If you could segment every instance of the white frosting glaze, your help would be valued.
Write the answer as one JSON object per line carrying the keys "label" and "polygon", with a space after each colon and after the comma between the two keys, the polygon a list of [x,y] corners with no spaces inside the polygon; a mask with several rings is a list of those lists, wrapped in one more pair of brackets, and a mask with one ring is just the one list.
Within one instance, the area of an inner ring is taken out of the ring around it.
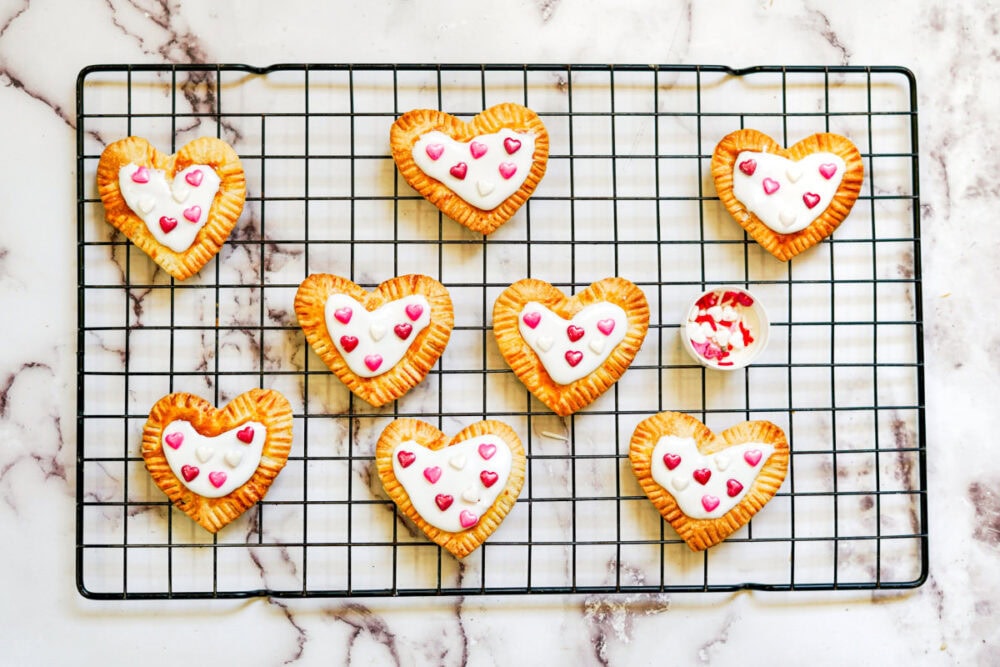
{"label": "white frosting glaze", "polygon": [[[383,374],[395,366],[403,357],[420,332],[430,324],[431,308],[426,298],[421,295],[411,295],[385,304],[374,311],[369,311],[359,302],[346,294],[332,294],[325,303],[325,318],[328,331],[336,347],[353,373],[359,377],[370,378]],[[350,318],[346,323],[337,318],[337,312],[343,309],[350,309]],[[420,308],[419,316],[413,319],[406,308]]]}
{"label": "white frosting glaze", "polygon": [[[846,167],[844,160],[836,154],[823,152],[811,154],[796,162],[774,154],[748,151],[742,151],[734,162],[733,185],[733,194],[744,206],[775,232],[785,234],[796,232],[808,227],[830,204],[842,180]],[[820,168],[830,174],[830,168],[823,165],[832,165],[835,169],[830,178],[825,177]],[[752,163],[756,163],[752,175],[746,172]],[[809,207],[806,198],[814,205]]]}
{"label": "white frosting glaze", "polygon": [[[162,432],[161,445],[170,469],[186,487],[195,493],[208,498],[217,498],[227,495],[248,481],[259,466],[266,435],[266,428],[262,423],[251,421],[212,437],[202,436],[187,420],[178,420],[168,423]],[[242,441],[238,434],[248,427],[252,428],[253,436],[249,443]],[[218,487],[212,480],[223,482]],[[224,481],[219,478],[225,474]]]}
{"label": "white frosting glaze", "polygon": [[[535,143],[534,134],[518,133],[506,128],[497,133],[480,135],[468,142],[459,142],[439,131],[433,131],[420,137],[413,147],[412,154],[415,163],[422,171],[445,185],[468,203],[482,210],[492,210],[517,191],[524,182],[532,166]],[[452,168],[464,163],[466,170],[463,178],[452,175]],[[504,142],[509,139],[520,144],[511,154]]]}
{"label": "white frosting glaze", "polygon": [[[561,385],[568,385],[588,375],[601,366],[614,349],[625,337],[628,327],[627,313],[619,306],[606,301],[586,306],[570,320],[564,319],[540,303],[528,302],[519,315],[519,331],[524,340],[538,356],[543,366],[554,382]],[[613,329],[607,334],[599,328],[608,320],[614,321]],[[525,315],[530,321],[536,312],[539,319],[533,328],[525,321]],[[576,340],[571,340],[570,330],[574,326],[575,336]],[[578,359],[575,365],[570,362]],[[583,335],[578,337],[580,329]]]}
{"label": "white frosting glaze", "polygon": [[[650,463],[652,479],[673,496],[684,514],[693,519],[715,519],[724,515],[739,503],[749,490],[765,463],[774,451],[774,446],[764,443],[746,443],[732,446],[717,454],[706,456],[700,453],[694,438],[669,435],[660,438],[653,450]],[[663,458],[667,454],[679,457],[676,467],[669,469]],[[710,475],[706,483],[702,484],[695,476],[696,471],[709,471]],[[735,495],[731,495],[730,483],[732,479],[741,487]],[[745,457],[749,452],[753,458],[754,451],[761,454],[754,465]],[[718,501],[718,505],[709,510],[713,504],[712,497]],[[708,505],[702,503],[708,496]]]}
{"label": "white frosting glaze", "polygon": [[[459,532],[472,527],[476,524],[462,525],[462,513],[471,513],[478,520],[491,507],[498,496],[505,488],[511,472],[512,453],[504,440],[494,435],[486,435],[473,438],[436,450],[432,450],[412,440],[404,441],[395,447],[392,454],[393,468],[396,478],[407,493],[414,508],[428,524],[449,532]],[[414,455],[412,462],[405,466],[400,460],[400,452]],[[496,448],[490,455],[490,445]],[[469,514],[465,514],[467,522],[471,520]],[[485,482],[481,476],[487,473]]]}
{"label": "white frosting glaze", "polygon": [[[119,170],[119,187],[126,203],[145,223],[149,231],[158,242],[178,253],[186,251],[192,244],[198,232],[205,224],[212,204],[221,184],[221,179],[212,167],[203,165],[192,165],[175,175],[172,183],[168,183],[165,171],[128,164]],[[149,179],[144,183],[134,181],[133,177],[142,168]],[[201,173],[200,182],[196,173]]]}

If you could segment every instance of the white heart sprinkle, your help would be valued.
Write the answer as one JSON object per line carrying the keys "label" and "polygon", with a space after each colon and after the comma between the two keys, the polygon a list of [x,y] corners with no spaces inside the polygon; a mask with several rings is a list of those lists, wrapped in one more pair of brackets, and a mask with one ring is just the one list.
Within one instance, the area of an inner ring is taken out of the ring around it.
{"label": "white heart sprinkle", "polygon": [[714,461],[717,467],[720,471],[724,471],[728,467],[730,463],[730,459],[727,455],[723,454],[719,454],[715,456]]}
{"label": "white heart sprinkle", "polygon": [[786,171],[786,175],[791,182],[795,183],[801,178],[802,174],[802,170],[798,167],[793,165],[789,167]]}
{"label": "white heart sprinkle", "polygon": [[492,182],[479,180],[476,184],[477,190],[481,196],[486,196],[493,192],[495,188],[495,184]]}
{"label": "white heart sprinkle", "polygon": [[537,339],[537,345],[544,353],[550,350],[552,346],[554,341],[551,337],[542,336]]}
{"label": "white heart sprinkle", "polygon": [[449,462],[450,465],[457,470],[462,470],[465,466],[467,461],[465,456],[461,454],[457,454],[450,459]]}
{"label": "white heart sprinkle", "polygon": [[377,342],[381,340],[385,335],[387,330],[385,326],[377,323],[370,326],[370,334],[373,340]]}
{"label": "white heart sprinkle", "polygon": [[143,196],[138,200],[137,204],[141,212],[145,214],[149,213],[153,209],[155,205],[155,199],[150,196]]}
{"label": "white heart sprinkle", "polygon": [[480,498],[478,490],[474,487],[470,487],[463,491],[461,496],[464,501],[470,503],[474,504],[478,502]]}
{"label": "white heart sprinkle", "polygon": [[672,484],[677,491],[683,491],[687,487],[689,483],[689,479],[687,477],[679,476],[675,476],[672,481]]}
{"label": "white heart sprinkle", "polygon": [[180,182],[176,182],[172,190],[172,198],[178,203],[183,203],[187,200],[191,193],[191,188],[186,183]]}
{"label": "white heart sprinkle", "polygon": [[214,454],[214,450],[212,447],[204,446],[199,446],[196,451],[196,455],[198,459],[201,463],[204,463],[211,459]]}
{"label": "white heart sprinkle", "polygon": [[241,449],[236,449],[234,448],[227,452],[224,458],[226,463],[232,468],[236,468],[242,460],[244,453]]}
{"label": "white heart sprinkle", "polygon": [[589,341],[588,347],[596,354],[601,354],[603,351],[605,343],[605,339],[600,337],[594,337]]}
{"label": "white heart sprinkle", "polygon": [[779,219],[782,225],[786,228],[790,227],[796,222],[797,216],[794,211],[788,210],[783,210],[779,215]]}

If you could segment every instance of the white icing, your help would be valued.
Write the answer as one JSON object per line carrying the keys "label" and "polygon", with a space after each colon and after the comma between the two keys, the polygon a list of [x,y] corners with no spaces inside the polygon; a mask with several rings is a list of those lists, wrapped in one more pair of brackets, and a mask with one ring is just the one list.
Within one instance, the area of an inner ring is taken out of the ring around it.
{"label": "white icing", "polygon": [[[540,359],[543,366],[553,381],[560,385],[567,385],[585,377],[601,366],[614,349],[625,337],[628,327],[627,313],[619,306],[606,301],[586,306],[570,320],[564,319],[540,303],[528,302],[519,315],[519,331],[524,340]],[[581,327],[585,334],[576,341],[571,341],[567,333],[569,326]],[[598,329],[598,322],[609,319],[614,320],[614,327],[608,335]],[[540,319],[537,325],[532,329],[523,318],[528,313],[540,313]],[[566,358],[567,352],[580,353],[583,357],[574,367]]]}
{"label": "white icing", "polygon": [[[459,142],[439,131],[433,131],[420,137],[413,147],[412,154],[415,164],[425,173],[444,184],[466,202],[482,210],[492,210],[521,188],[531,169],[535,145],[535,136],[527,133],[519,133],[506,128],[497,133],[480,135],[467,142]],[[522,146],[510,155],[503,143],[508,138],[520,141]],[[451,173],[451,168],[460,163],[466,164],[467,170],[464,178],[458,178]],[[470,146],[475,143],[485,146],[487,151],[478,158],[474,157]],[[443,146],[443,151],[436,160],[428,154],[427,146]],[[504,177],[504,172],[509,173],[510,164],[516,169],[509,177]]]}
{"label": "white icing", "polygon": [[[403,357],[420,332],[431,323],[431,307],[423,295],[411,295],[387,303],[374,311],[367,311],[362,303],[345,294],[332,294],[325,303],[325,318],[328,332],[336,347],[353,373],[359,377],[370,378],[383,374],[395,366]],[[336,318],[335,312],[343,308],[351,308],[351,319],[345,324]],[[374,370],[367,366],[365,359],[378,354],[383,360]],[[422,311],[416,320],[411,319],[406,310],[406,306],[421,306]],[[357,338],[357,345],[348,352],[342,340],[345,335]],[[409,325],[413,328],[404,340],[396,332],[397,325]]]}
{"label": "white icing", "polygon": [[[135,182],[132,177],[141,167],[134,164],[128,164],[119,170],[119,187],[126,203],[145,223],[149,231],[159,243],[178,253],[186,251],[192,244],[198,232],[204,225],[221,182],[220,178],[212,167],[204,165],[192,165],[175,175],[172,183],[168,183],[165,171],[147,168],[148,182],[144,183]],[[203,175],[200,184],[196,186],[186,181],[188,174],[198,171]],[[168,218],[176,221],[176,226],[166,232],[161,225],[160,218]],[[201,210],[195,221],[185,217],[185,213],[194,218],[195,206]]]}
{"label": "white icing", "polygon": [[[467,511],[481,518],[505,488],[512,469],[512,454],[506,442],[493,434],[469,439],[438,450],[432,450],[412,440],[400,443],[393,449],[392,458],[394,474],[406,492],[414,508],[426,522],[444,531],[460,532],[473,526],[463,527],[460,522],[461,513]],[[413,462],[404,468],[397,456],[401,450],[415,455]],[[425,469],[436,467],[442,472],[436,482],[431,483],[424,474]],[[444,510],[440,509],[436,501],[438,494],[450,495],[453,502]],[[497,480],[487,487],[479,476],[484,470],[497,474]],[[487,459],[478,451],[483,444],[495,445],[495,452]],[[458,457],[465,458],[460,468],[451,463]]]}
{"label": "white icing", "polygon": [[754,297],[744,290],[738,288],[713,290],[705,293],[689,309],[682,334],[688,350],[696,360],[707,366],[725,370],[741,368],[749,364],[760,352],[766,344],[769,326]]}
{"label": "white icing", "polygon": [[[197,432],[191,423],[185,420],[178,420],[168,423],[162,432],[161,445],[170,469],[189,490],[206,498],[217,498],[227,495],[247,482],[259,466],[263,447],[267,433],[264,424],[257,422],[246,422],[215,437],[204,436]],[[248,426],[253,429],[253,438],[248,444],[240,440],[237,433]],[[184,478],[184,466],[192,466],[198,470],[198,475],[189,481]],[[227,478],[218,488],[209,480],[212,474],[224,473]],[[172,446],[168,437],[173,438],[173,434],[180,434],[183,439],[177,449]]]}
{"label": "white icing", "polygon": [[[698,451],[697,444],[693,438],[668,435],[660,438],[652,452],[650,466],[653,480],[673,496],[684,514],[693,519],[715,519],[724,515],[739,503],[749,490],[765,463],[774,452],[774,446],[764,443],[746,443],[727,447],[723,460],[727,465],[719,467],[720,454],[705,456]],[[668,469],[663,457],[667,453],[680,456],[680,463],[672,470]],[[706,484],[702,484],[695,479],[694,472],[705,468],[712,472]],[[718,506],[708,512],[702,502],[706,495],[713,496],[719,500]],[[762,454],[755,465],[751,465],[743,456],[751,450],[758,450]],[[735,495],[730,497],[727,486],[728,480],[736,480],[743,488]]]}
{"label": "white icing", "polygon": [[[798,161],[792,161],[775,154],[745,151],[738,154],[733,169],[733,196],[776,233],[787,234],[799,231],[807,227],[824,212],[833,199],[842,180],[846,167],[844,160],[836,154],[823,152],[810,154]],[[745,174],[739,166],[748,160],[756,161],[756,167],[752,175]],[[829,180],[820,171],[820,165],[833,164],[837,169]],[[802,198],[807,194],[820,196],[818,202],[810,208]],[[773,187],[772,181],[779,186],[771,195],[765,191],[764,179],[769,179],[768,188]]]}

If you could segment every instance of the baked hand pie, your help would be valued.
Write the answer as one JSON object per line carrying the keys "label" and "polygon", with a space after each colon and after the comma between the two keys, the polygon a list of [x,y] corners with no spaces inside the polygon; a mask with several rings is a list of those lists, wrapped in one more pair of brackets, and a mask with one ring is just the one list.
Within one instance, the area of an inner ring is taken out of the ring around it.
{"label": "baked hand pie", "polygon": [[270,486],[286,463],[292,442],[292,410],[286,398],[275,390],[254,389],[238,396],[222,409],[217,409],[204,399],[190,393],[174,393],[161,398],[151,409],[143,433],[141,453],[152,479],[178,508],[211,533],[215,533],[264,497]]}
{"label": "baked hand pie", "polygon": [[727,210],[755,241],[780,260],[786,261],[831,235],[850,212],[861,190],[864,168],[860,153],[850,139],[831,133],[814,134],[785,149],[766,134],[752,129],[742,129],[729,134],[716,146],[711,163],[711,170],[720,199]]}
{"label": "baked hand pie", "polygon": [[412,187],[449,217],[476,232],[488,235],[513,216],[532,194],[545,173],[549,149],[548,134],[540,118],[531,110],[514,103],[505,103],[488,108],[468,122],[441,111],[422,109],[408,111],[396,120],[390,131],[391,151],[399,172]]}
{"label": "baked hand pie", "polygon": [[119,230],[177,280],[183,280],[195,274],[217,254],[230,234],[243,210],[246,188],[243,168],[237,153],[224,141],[210,137],[199,138],[185,145],[174,156],[161,153],[143,138],[133,136],[109,144],[102,153],[97,170],[97,185],[108,223]]}

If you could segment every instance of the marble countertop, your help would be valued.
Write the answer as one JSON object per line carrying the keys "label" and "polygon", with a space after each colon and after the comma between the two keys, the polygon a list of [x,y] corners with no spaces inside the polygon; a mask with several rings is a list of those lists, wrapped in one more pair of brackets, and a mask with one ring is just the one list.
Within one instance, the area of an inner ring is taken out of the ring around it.
{"label": "marble countertop", "polygon": [[[11,315],[0,358],[0,526],[6,542],[0,556],[5,596],[0,615],[5,631],[4,661],[14,664],[246,661],[251,664],[586,664],[735,664],[775,659],[776,664],[995,664],[1000,661],[1000,631],[993,619],[999,593],[1000,470],[978,428],[1000,398],[996,363],[988,360],[992,325],[966,302],[980,289],[989,304],[992,283],[982,279],[997,232],[978,233],[997,201],[998,129],[990,93],[1000,82],[996,36],[1000,26],[1000,7],[984,0],[938,8],[934,2],[836,2],[617,3],[614,7],[570,0],[525,0],[479,7],[457,2],[309,3],[292,0],[275,12],[271,3],[163,1],[62,4],[56,0],[18,0],[0,4],[0,92],[4,218],[0,231],[0,302]],[[202,63],[543,62],[720,64],[738,67],[757,65],[901,65],[912,70],[918,83],[930,554],[930,573],[923,587],[906,591],[496,596],[390,599],[278,599],[112,602],[83,599],[74,582],[76,472],[76,76],[84,66],[99,63]]]}

